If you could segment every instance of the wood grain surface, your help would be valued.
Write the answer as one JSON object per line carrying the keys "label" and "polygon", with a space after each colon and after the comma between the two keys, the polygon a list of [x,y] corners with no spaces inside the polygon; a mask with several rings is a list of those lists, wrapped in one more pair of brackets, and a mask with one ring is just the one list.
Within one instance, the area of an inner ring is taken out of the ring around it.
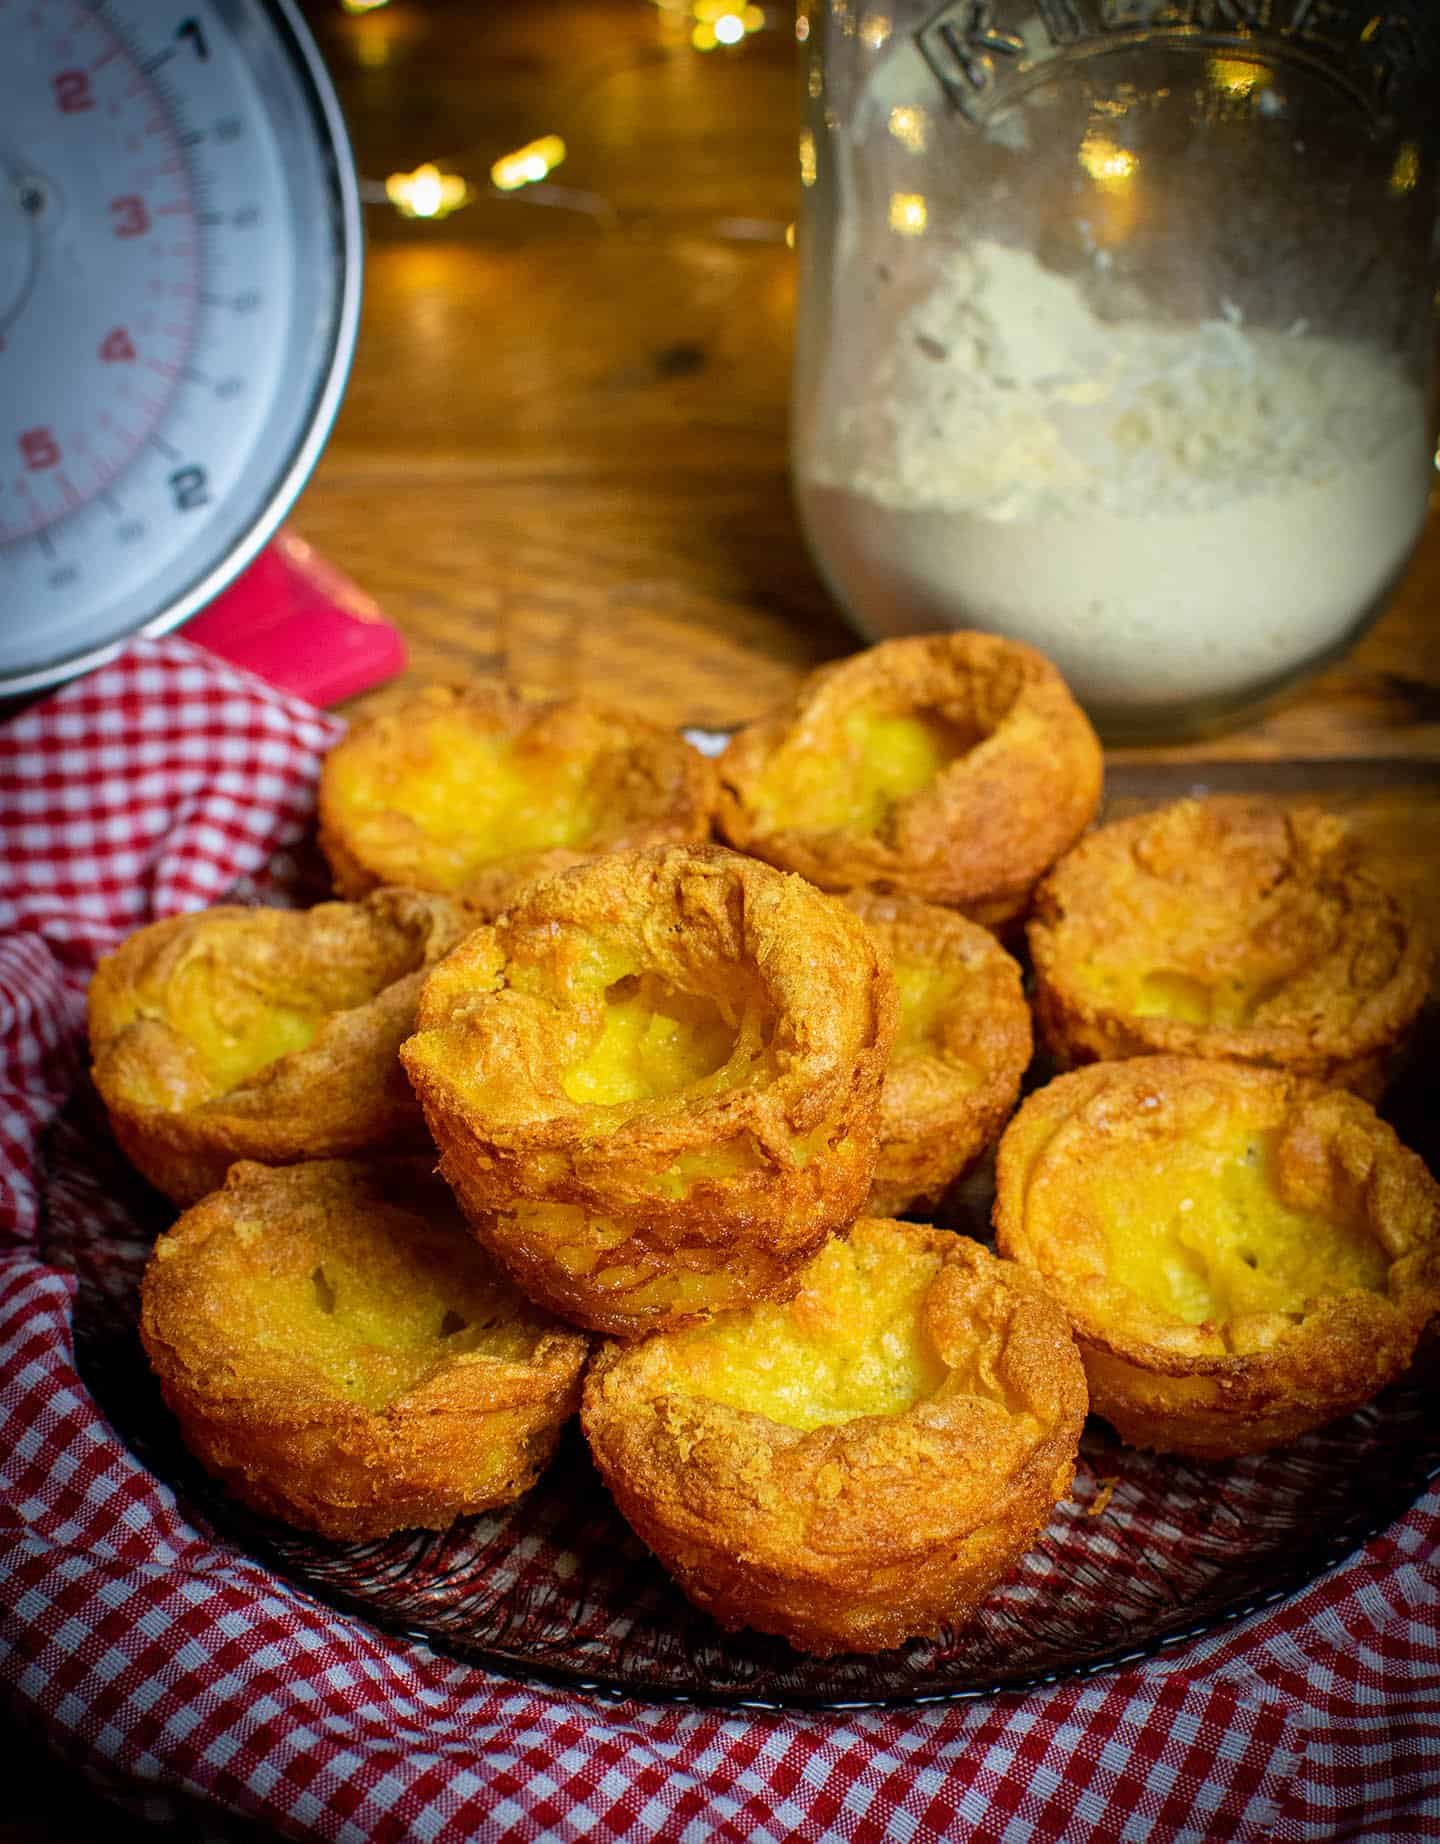
{"label": "wood grain surface", "polygon": [[[601,202],[582,212],[519,198],[482,200],[442,224],[406,223],[385,207],[370,210],[366,304],[351,388],[327,454],[293,516],[296,528],[379,599],[410,645],[408,683],[476,668],[503,669],[541,685],[606,691],[668,721],[728,725],[764,710],[809,668],[855,645],[806,556],[786,484],[786,409],[795,265],[782,233],[796,213],[794,48],[784,3],[770,9],[774,26],[732,51],[704,55],[648,0],[404,0],[353,19],[327,0],[305,5],[342,93],[362,174],[375,179],[435,157],[481,182],[494,157],[544,132],[562,133],[571,152],[554,179]],[[1349,658],[1250,727],[1200,746],[1126,754],[1133,760],[1249,763],[1313,760],[1300,785],[1323,785],[1322,759],[1381,758],[1360,801],[1378,840],[1427,891],[1440,854],[1440,793],[1405,765],[1440,761],[1440,522],[1434,520],[1392,609]],[[13,1762],[0,1812],[0,1844],[83,1844],[130,1835],[130,1824],[80,1786],[76,1763],[54,1766],[32,1736],[0,1733]]]}

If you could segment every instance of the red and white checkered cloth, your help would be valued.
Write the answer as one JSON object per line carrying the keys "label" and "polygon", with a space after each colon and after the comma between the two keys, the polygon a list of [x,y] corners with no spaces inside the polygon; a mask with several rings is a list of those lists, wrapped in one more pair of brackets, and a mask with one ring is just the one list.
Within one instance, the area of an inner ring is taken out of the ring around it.
{"label": "red and white checkered cloth", "polygon": [[102,1419],[74,1369],[67,1277],[36,1259],[35,1139],[74,1081],[85,979],[96,955],[144,920],[213,901],[305,829],[319,759],[338,725],[179,640],[140,642],[109,666],[0,727],[0,1576],[0,1681],[18,1714],[116,1798],[194,1838],[246,1819],[294,1837],[380,1844],[487,1839],[975,1841],[990,1844],[1251,1840],[1440,1839],[1440,1488],[1347,1563],[1284,1604],[1172,1653],[1101,1676],[978,1703],[855,1713],[749,1715],[601,1700],[512,1684],[336,1615],[190,1524]]}

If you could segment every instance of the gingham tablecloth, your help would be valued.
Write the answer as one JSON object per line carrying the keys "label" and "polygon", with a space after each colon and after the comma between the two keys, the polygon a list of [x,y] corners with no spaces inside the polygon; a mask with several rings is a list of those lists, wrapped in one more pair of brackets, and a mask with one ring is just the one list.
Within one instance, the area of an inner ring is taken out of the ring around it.
{"label": "gingham tablecloth", "polygon": [[1338,1569],[1286,1603],[1178,1651],[1101,1676],[983,1702],[863,1713],[750,1715],[596,1700],[502,1681],[323,1610],[249,1559],[201,1534],[112,1432],[75,1374],[66,1276],[37,1260],[36,1141],[77,1075],[84,986],[95,957],[144,920],[213,902],[307,827],[317,766],[337,723],[176,639],[148,642],[0,727],[0,1680],[16,1714],[116,1799],[195,1838],[207,1824],[247,1819],[293,1837],[389,1844],[418,1840],[567,1839],[1030,1841],[1403,1840],[1440,1837],[1440,1489]]}

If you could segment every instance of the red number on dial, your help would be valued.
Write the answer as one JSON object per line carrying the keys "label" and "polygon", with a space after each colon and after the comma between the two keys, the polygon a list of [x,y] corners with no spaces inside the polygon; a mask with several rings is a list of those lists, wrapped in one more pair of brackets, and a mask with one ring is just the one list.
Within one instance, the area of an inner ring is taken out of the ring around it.
{"label": "red number on dial", "polygon": [[59,110],[63,113],[75,113],[92,109],[94,105],[89,76],[84,70],[72,69],[57,73],[52,79],[52,86]]}
{"label": "red number on dial", "polygon": [[124,195],[110,200],[109,209],[114,219],[114,235],[119,238],[132,238],[145,234],[150,228],[151,220],[143,200],[137,195]]}
{"label": "red number on dial", "polygon": [[98,349],[100,359],[107,362],[132,361],[136,358],[136,350],[125,327],[116,327],[109,332],[101,342]]}
{"label": "red number on dial", "polygon": [[60,448],[51,430],[45,426],[21,432],[18,438],[18,444],[25,467],[30,471],[41,471],[56,466],[61,458]]}

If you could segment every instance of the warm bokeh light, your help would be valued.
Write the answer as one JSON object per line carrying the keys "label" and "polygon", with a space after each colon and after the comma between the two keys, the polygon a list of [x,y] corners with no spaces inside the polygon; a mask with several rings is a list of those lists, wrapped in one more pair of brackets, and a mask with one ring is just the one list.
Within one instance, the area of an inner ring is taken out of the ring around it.
{"label": "warm bokeh light", "polygon": [[566,156],[566,144],[559,135],[551,134],[535,140],[495,161],[490,170],[490,180],[497,190],[508,192],[544,180],[551,171],[563,162]]}
{"label": "warm bokeh light", "polygon": [[695,0],[691,10],[696,23],[691,36],[694,48],[707,51],[722,46],[738,45],[748,33],[758,31],[767,22],[763,8],[755,4],[737,5],[734,0]]}
{"label": "warm bokeh light", "polygon": [[889,203],[889,224],[891,229],[902,235],[915,236],[923,234],[928,223],[928,210],[924,195],[892,193]]}
{"label": "warm bokeh light", "polygon": [[801,132],[798,145],[800,176],[802,185],[808,188],[815,184],[817,175],[817,165],[816,146],[813,133],[807,129]]}
{"label": "warm bokeh light", "polygon": [[366,5],[346,7],[338,30],[349,53],[358,67],[368,71],[384,69],[426,35],[428,27],[416,8],[390,5],[389,0],[367,0]]}
{"label": "warm bokeh light", "polygon": [[869,49],[879,51],[892,35],[892,21],[888,14],[882,12],[868,15],[860,28],[860,34],[862,41]]}
{"label": "warm bokeh light", "polygon": [[890,135],[913,153],[923,153],[927,144],[929,121],[927,112],[917,107],[902,104],[891,109],[888,119],[888,128]]}
{"label": "warm bokeh light", "polygon": [[443,173],[433,164],[425,163],[410,173],[390,174],[385,183],[386,197],[404,217],[435,219],[443,217],[468,202],[471,191],[461,175]]}
{"label": "warm bokeh light", "polygon": [[353,15],[358,15],[373,11],[388,4],[390,0],[341,0],[343,11]]}
{"label": "warm bokeh light", "polygon": [[1207,59],[1207,70],[1213,85],[1233,96],[1244,97],[1268,87],[1272,81],[1273,73],[1261,65],[1246,59],[1227,56],[1215,56]]}
{"label": "warm bokeh light", "polygon": [[1138,170],[1140,162],[1137,155],[1105,137],[1091,133],[1082,141],[1078,156],[1080,164],[1091,177],[1103,185],[1120,186],[1128,183]]}
{"label": "warm bokeh light", "polygon": [[1421,167],[1421,157],[1419,145],[1414,141],[1407,141],[1400,147],[1388,181],[1389,190],[1393,195],[1402,196],[1413,191],[1418,184]]}

